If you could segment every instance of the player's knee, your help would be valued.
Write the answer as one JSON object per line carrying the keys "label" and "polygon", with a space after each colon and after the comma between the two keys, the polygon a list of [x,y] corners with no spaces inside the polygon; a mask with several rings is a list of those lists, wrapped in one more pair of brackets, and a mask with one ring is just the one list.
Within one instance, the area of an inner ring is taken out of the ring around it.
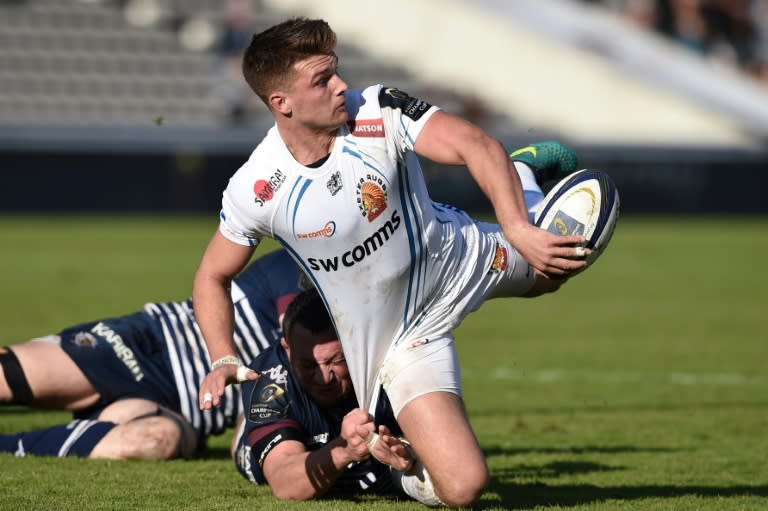
{"label": "player's knee", "polygon": [[454,477],[447,481],[441,481],[441,483],[436,489],[436,493],[441,502],[448,507],[469,507],[478,501],[487,487],[489,480],[489,472],[486,465],[469,470],[462,470],[460,475]]}
{"label": "player's knee", "polygon": [[157,460],[167,460],[175,457],[181,437],[179,430],[172,421],[158,417],[153,417],[151,420],[147,419],[148,423],[143,435],[134,444],[131,450],[129,457],[134,459]]}
{"label": "player's knee", "polygon": [[0,371],[2,374],[5,385],[0,385],[0,400],[13,404],[20,404],[27,405],[32,403],[33,398],[33,394],[23,369],[16,355],[8,348],[0,348]]}
{"label": "player's knee", "polygon": [[180,445],[183,436],[174,421],[164,417],[151,417],[140,421],[136,421],[135,425],[141,425],[141,429],[134,437],[134,441],[125,446],[125,457],[131,459],[156,460],[165,460],[179,457]]}

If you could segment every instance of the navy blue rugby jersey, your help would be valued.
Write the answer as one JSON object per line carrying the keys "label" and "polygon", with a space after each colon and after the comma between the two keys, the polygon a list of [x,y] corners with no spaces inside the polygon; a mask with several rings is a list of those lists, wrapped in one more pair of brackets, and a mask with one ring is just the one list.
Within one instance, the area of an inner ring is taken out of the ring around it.
{"label": "navy blue rugby jersey", "polygon": [[[181,302],[151,303],[144,305],[144,311],[152,317],[164,342],[180,402],[180,413],[186,417],[194,427],[205,435],[220,434],[233,425],[242,410],[240,387],[236,385],[228,385],[220,405],[209,412],[200,412],[198,404],[198,391],[201,382],[210,369],[211,361],[195,317],[191,299]],[[278,250],[258,258],[243,270],[233,282],[231,291],[235,314],[234,338],[238,356],[247,365],[262,351],[279,340],[279,319],[290,301],[300,292],[301,272],[285,250]]]}
{"label": "navy blue rugby jersey", "polygon": [[[321,409],[306,395],[292,375],[287,354],[280,344],[276,343],[257,357],[249,366],[262,376],[258,381],[249,381],[242,384],[242,392],[245,422],[241,444],[245,443],[249,448],[244,451],[238,447],[238,455],[249,458],[236,462],[242,475],[256,484],[267,484],[262,469],[263,460],[272,449],[282,441],[293,440],[302,442],[308,450],[316,450],[340,435],[343,416],[359,405],[353,393],[343,405],[333,409]],[[363,492],[392,493],[394,488],[389,467],[369,457],[366,461],[351,464],[344,475],[338,479],[329,493],[356,494]],[[396,436],[401,434],[386,394],[382,389],[376,410],[376,424],[385,424]]]}

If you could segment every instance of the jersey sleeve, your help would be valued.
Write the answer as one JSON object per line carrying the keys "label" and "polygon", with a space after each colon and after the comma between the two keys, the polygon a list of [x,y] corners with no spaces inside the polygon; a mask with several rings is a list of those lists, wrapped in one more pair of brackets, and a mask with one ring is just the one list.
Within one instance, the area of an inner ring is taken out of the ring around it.
{"label": "jersey sleeve", "polygon": [[439,108],[423,100],[412,97],[408,93],[392,87],[379,86],[378,95],[378,102],[385,126],[385,134],[395,146],[401,156],[408,151],[412,151],[416,140],[427,121]]}
{"label": "jersey sleeve", "polygon": [[[288,388],[286,368],[265,352],[250,364],[250,367],[260,373],[260,379],[243,383],[243,391],[244,413],[246,422],[245,431],[247,442],[253,451],[260,467],[269,452],[278,444],[287,440],[294,440],[306,443],[306,432],[299,422],[292,416],[291,409],[293,405]],[[259,364],[265,357],[274,361],[266,369]]]}
{"label": "jersey sleeve", "polygon": [[234,174],[229,180],[222,196],[222,203],[219,230],[226,238],[235,243],[253,247],[258,245],[262,237],[271,235],[270,225],[270,218],[273,213],[272,202],[266,203],[259,196],[257,189],[263,194],[268,192],[260,188],[272,186],[266,181],[276,177],[270,177],[263,161],[268,160],[268,155],[273,144],[271,139],[265,138],[263,142],[254,150],[250,157]]}
{"label": "jersey sleeve", "polygon": [[253,247],[257,247],[262,237],[255,231],[246,227],[241,215],[238,215],[238,210],[236,206],[225,190],[220,217],[219,230],[224,237],[233,242],[238,244]]}

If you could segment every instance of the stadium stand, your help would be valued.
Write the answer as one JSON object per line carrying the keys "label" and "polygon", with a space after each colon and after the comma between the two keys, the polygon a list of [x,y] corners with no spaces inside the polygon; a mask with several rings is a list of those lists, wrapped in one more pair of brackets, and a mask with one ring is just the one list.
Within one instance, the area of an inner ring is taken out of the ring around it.
{"label": "stadium stand", "polygon": [[[232,14],[245,16],[242,5],[251,5],[254,10],[243,30],[249,34],[267,27],[283,19],[285,15],[254,1],[226,2],[222,0],[123,0],[26,0],[0,3],[0,122],[53,124],[58,125],[146,125],[151,121],[172,123],[176,126],[218,127],[235,122],[257,122],[268,113],[254,95],[246,90],[240,74],[237,48],[222,48],[229,23],[227,6],[240,3],[240,10],[232,8]],[[369,83],[376,80],[387,80],[410,87],[414,94],[425,92],[425,84],[412,78],[405,70],[371,59],[352,46],[340,45],[344,73],[351,83]],[[460,94],[431,86],[428,93],[438,97],[448,108],[481,115],[487,110],[475,98],[463,98]],[[234,56],[233,63],[223,62],[228,56]]]}
{"label": "stadium stand", "polygon": [[452,85],[486,99],[526,129],[556,131],[573,141],[600,143],[759,147],[768,135],[768,93],[758,90],[742,76],[727,74],[663,42],[660,37],[641,33],[618,16],[608,16],[608,11],[591,8],[576,0],[425,0],[415,3],[402,0],[387,2],[387,13],[408,13],[388,18],[386,30],[372,32],[366,29],[382,19],[374,0],[340,0],[324,3],[307,0],[263,0],[273,8],[325,17],[347,38],[381,61],[397,62],[426,79]]}
{"label": "stadium stand", "polygon": [[[756,193],[767,185],[768,100],[743,79],[710,68],[688,54],[682,58],[655,34],[641,34],[617,14],[606,22],[607,6],[587,5],[584,0],[389,0],[385,19],[376,0],[7,0],[0,0],[0,166],[4,183],[0,190],[0,211],[216,211],[226,179],[251,151],[254,141],[272,122],[264,106],[246,89],[239,72],[239,52],[250,34],[295,14],[325,17],[340,34],[341,75],[353,86],[378,82],[393,84],[470,119],[496,134],[509,148],[556,136],[576,147],[584,166],[610,169],[622,193],[623,211],[650,212],[672,211],[767,212],[768,206]],[[426,165],[425,172],[434,198],[466,209],[487,210],[488,203],[467,174]],[[724,184],[717,179],[726,171],[731,178]],[[625,0],[605,0],[616,6]]]}
{"label": "stadium stand", "polygon": [[0,6],[0,119],[27,122],[66,124],[130,124],[143,123],[162,115],[184,124],[207,124],[217,120],[216,104],[210,93],[212,78],[206,56],[181,51],[173,33],[130,26],[115,6],[66,0],[29,0]]}

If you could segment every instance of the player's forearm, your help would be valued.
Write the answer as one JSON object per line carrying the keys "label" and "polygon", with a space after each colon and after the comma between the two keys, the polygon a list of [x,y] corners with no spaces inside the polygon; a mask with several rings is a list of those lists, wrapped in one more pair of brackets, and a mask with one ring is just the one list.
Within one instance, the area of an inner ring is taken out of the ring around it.
{"label": "player's forearm", "polygon": [[337,438],[319,449],[301,454],[282,461],[279,473],[268,478],[269,484],[275,496],[282,499],[301,500],[308,500],[319,496],[328,491],[344,472],[349,464],[354,460],[344,447],[343,441]]}
{"label": "player's forearm", "polygon": [[214,279],[198,274],[195,278],[193,290],[193,305],[197,322],[199,326],[212,361],[231,355],[236,355],[235,347],[233,342],[234,320],[233,306],[229,289],[229,282]]}
{"label": "player's forearm", "polygon": [[467,166],[478,185],[491,202],[498,222],[508,235],[514,236],[519,227],[528,225],[528,214],[521,183],[517,172],[503,147],[494,139],[489,137],[478,143],[482,149],[477,148],[469,153],[466,158]]}

